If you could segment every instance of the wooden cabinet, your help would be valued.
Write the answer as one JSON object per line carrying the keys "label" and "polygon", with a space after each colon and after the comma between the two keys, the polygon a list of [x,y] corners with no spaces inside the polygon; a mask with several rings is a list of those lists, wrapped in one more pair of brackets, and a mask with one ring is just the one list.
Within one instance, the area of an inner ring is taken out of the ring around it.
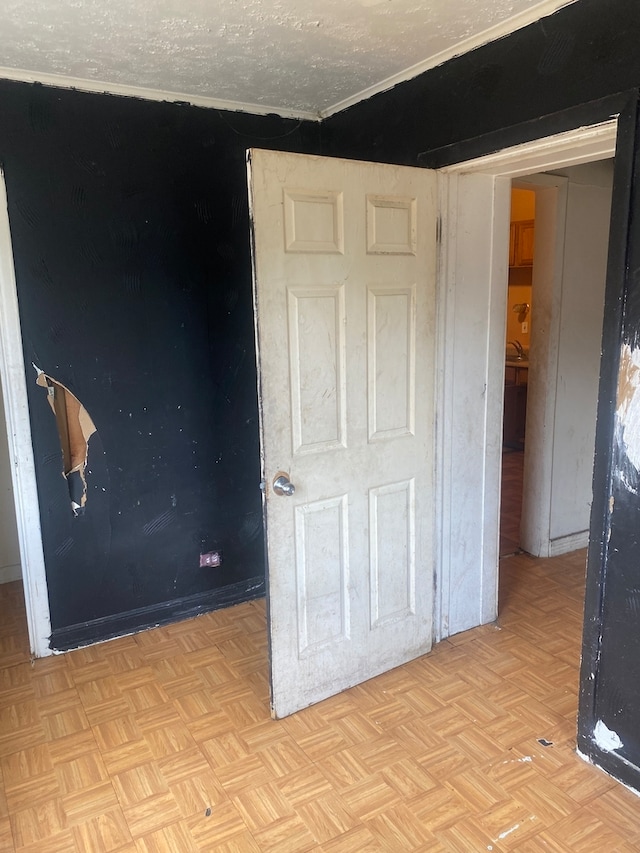
{"label": "wooden cabinet", "polygon": [[532,266],[533,262],[534,238],[534,220],[512,221],[510,228],[510,242],[509,265],[513,267],[521,267]]}
{"label": "wooden cabinet", "polygon": [[515,367],[511,365],[507,365],[505,373],[504,415],[503,428],[503,445],[515,449],[523,449],[525,440],[526,410],[528,383],[528,368]]}

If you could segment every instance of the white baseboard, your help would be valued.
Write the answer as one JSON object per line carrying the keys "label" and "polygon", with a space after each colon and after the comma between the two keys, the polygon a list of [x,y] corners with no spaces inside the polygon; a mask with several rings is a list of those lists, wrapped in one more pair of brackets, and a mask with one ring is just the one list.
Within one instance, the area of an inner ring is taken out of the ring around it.
{"label": "white baseboard", "polygon": [[21,566],[19,565],[0,566],[0,584],[8,583],[22,579],[22,575]]}
{"label": "white baseboard", "polygon": [[562,537],[550,541],[549,546],[549,557],[557,556],[587,547],[589,539],[589,530],[579,532]]}

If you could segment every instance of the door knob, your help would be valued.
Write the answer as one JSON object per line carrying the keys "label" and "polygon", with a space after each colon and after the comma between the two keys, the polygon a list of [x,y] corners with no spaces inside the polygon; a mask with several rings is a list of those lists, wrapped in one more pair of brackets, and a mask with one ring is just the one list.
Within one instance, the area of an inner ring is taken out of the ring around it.
{"label": "door knob", "polygon": [[279,473],[273,481],[273,488],[275,493],[280,496],[292,496],[295,491],[295,486],[290,481],[287,474]]}

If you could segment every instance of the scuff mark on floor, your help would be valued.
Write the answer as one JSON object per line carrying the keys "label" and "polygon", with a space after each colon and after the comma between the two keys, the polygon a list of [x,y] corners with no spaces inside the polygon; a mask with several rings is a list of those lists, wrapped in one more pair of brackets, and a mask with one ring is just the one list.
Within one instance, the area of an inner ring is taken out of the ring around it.
{"label": "scuff mark on floor", "polygon": [[501,840],[507,837],[519,828],[520,828],[520,824],[519,823],[515,824],[515,825],[499,834],[498,836],[498,840]]}

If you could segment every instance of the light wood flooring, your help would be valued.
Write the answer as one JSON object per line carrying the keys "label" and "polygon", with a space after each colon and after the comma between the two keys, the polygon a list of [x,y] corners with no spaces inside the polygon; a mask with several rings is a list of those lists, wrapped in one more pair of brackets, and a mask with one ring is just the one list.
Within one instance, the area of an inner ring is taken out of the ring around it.
{"label": "light wood flooring", "polygon": [[187,851],[303,853],[309,851],[472,853],[479,851],[636,853],[640,848],[640,799],[575,755],[576,701],[585,553],[542,561],[521,554],[502,561],[501,615],[497,624],[478,628],[438,644],[429,655],[279,722],[269,719],[264,602],[255,602],[60,656],[29,662],[20,584],[0,586],[0,850],[45,853],[176,853]]}

